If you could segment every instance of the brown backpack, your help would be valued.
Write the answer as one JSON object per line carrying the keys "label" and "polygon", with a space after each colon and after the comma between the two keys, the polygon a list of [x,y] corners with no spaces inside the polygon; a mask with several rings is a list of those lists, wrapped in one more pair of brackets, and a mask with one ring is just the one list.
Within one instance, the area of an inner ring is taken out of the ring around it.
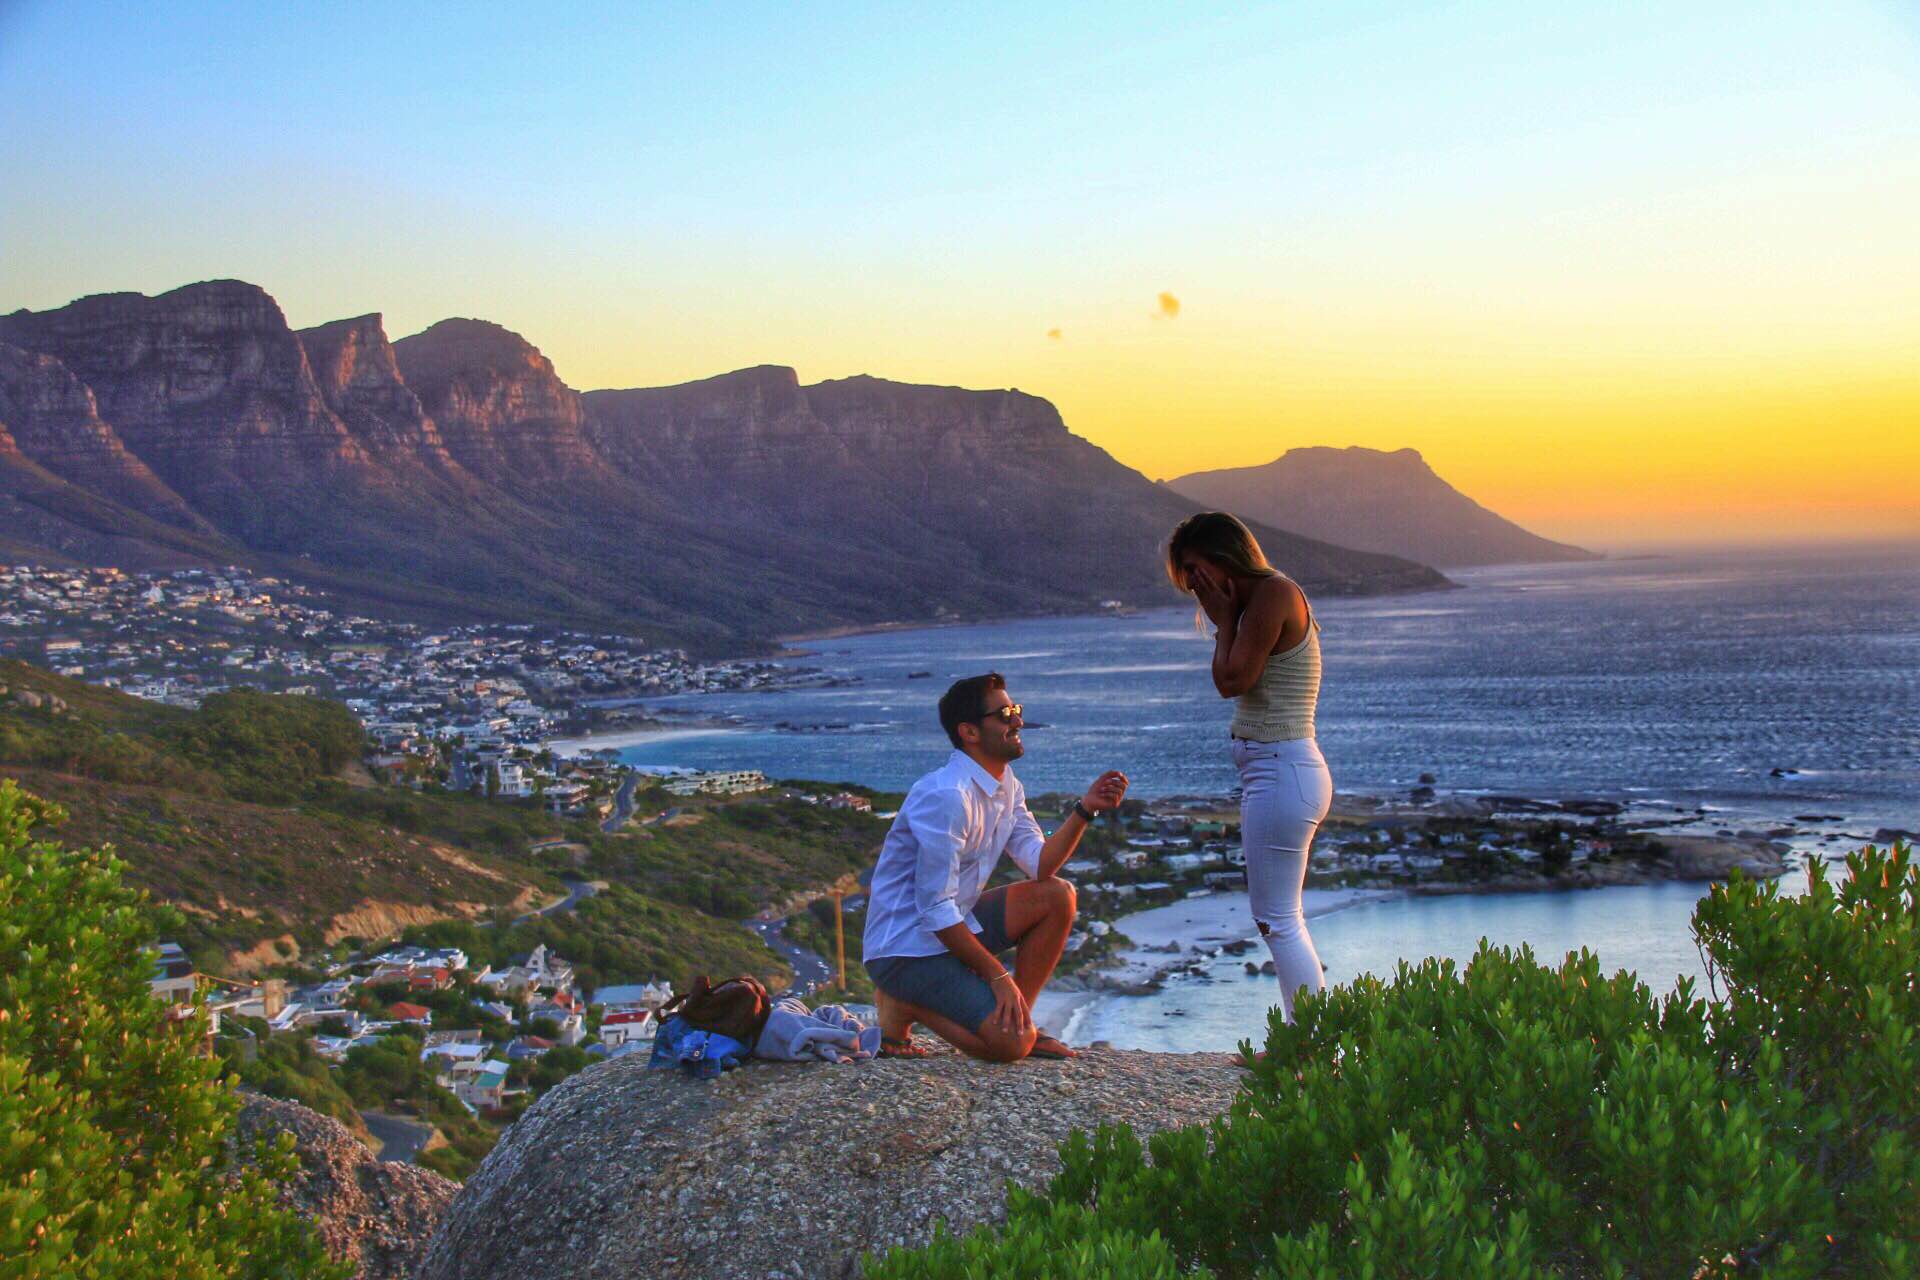
{"label": "brown backpack", "polygon": [[657,1016],[662,1023],[677,1012],[692,1028],[726,1035],[752,1048],[768,1018],[772,1002],[763,984],[751,976],[742,976],[714,985],[707,976],[696,977],[691,990],[675,997],[660,1008]]}

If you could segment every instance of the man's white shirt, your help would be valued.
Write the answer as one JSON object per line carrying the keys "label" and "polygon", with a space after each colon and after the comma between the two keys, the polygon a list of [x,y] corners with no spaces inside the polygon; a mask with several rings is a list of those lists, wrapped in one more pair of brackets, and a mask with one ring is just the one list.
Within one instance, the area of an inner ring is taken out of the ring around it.
{"label": "man's white shirt", "polygon": [[935,931],[963,922],[975,933],[981,928],[972,911],[1004,852],[1028,877],[1036,877],[1045,836],[1025,804],[1023,788],[1009,767],[998,780],[963,752],[955,750],[945,766],[919,779],[908,793],[884,841],[872,879],[864,936],[864,957],[937,955],[948,950]]}

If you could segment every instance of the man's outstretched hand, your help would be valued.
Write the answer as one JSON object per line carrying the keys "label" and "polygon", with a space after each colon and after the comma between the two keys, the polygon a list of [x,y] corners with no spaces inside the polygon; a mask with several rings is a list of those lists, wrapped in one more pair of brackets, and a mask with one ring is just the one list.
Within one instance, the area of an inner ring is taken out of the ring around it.
{"label": "man's outstretched hand", "polygon": [[1102,774],[1092,785],[1083,797],[1081,803],[1089,810],[1096,813],[1114,810],[1119,806],[1124,797],[1129,784],[1127,776],[1115,769]]}

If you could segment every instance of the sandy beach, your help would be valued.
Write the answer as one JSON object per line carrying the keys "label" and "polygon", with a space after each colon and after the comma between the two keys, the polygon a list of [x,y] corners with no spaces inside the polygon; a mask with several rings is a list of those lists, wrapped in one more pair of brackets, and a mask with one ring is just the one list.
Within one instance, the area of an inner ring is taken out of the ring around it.
{"label": "sandy beach", "polygon": [[[1180,900],[1122,916],[1111,923],[1133,943],[1096,975],[1080,975],[1087,986],[1081,989],[1050,988],[1042,992],[1034,1010],[1036,1023],[1050,1034],[1062,1035],[1079,1011],[1098,1000],[1130,998],[1115,989],[1146,985],[1228,943],[1258,938],[1245,890]],[[1325,916],[1357,904],[1400,895],[1398,889],[1304,889],[1302,909],[1309,920]],[[1257,963],[1266,960],[1265,951],[1247,956]]]}

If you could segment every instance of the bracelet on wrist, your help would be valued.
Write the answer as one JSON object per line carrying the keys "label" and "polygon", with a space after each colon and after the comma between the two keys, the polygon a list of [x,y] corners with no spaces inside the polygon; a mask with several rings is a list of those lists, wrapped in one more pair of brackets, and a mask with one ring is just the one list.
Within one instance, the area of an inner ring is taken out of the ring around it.
{"label": "bracelet on wrist", "polygon": [[1096,814],[1085,806],[1082,800],[1076,799],[1073,803],[1072,809],[1083,821],[1090,825],[1094,822]]}
{"label": "bracelet on wrist", "polygon": [[1003,969],[990,980],[990,985],[998,982],[1003,979],[1012,980],[1013,976],[1010,971]]}

